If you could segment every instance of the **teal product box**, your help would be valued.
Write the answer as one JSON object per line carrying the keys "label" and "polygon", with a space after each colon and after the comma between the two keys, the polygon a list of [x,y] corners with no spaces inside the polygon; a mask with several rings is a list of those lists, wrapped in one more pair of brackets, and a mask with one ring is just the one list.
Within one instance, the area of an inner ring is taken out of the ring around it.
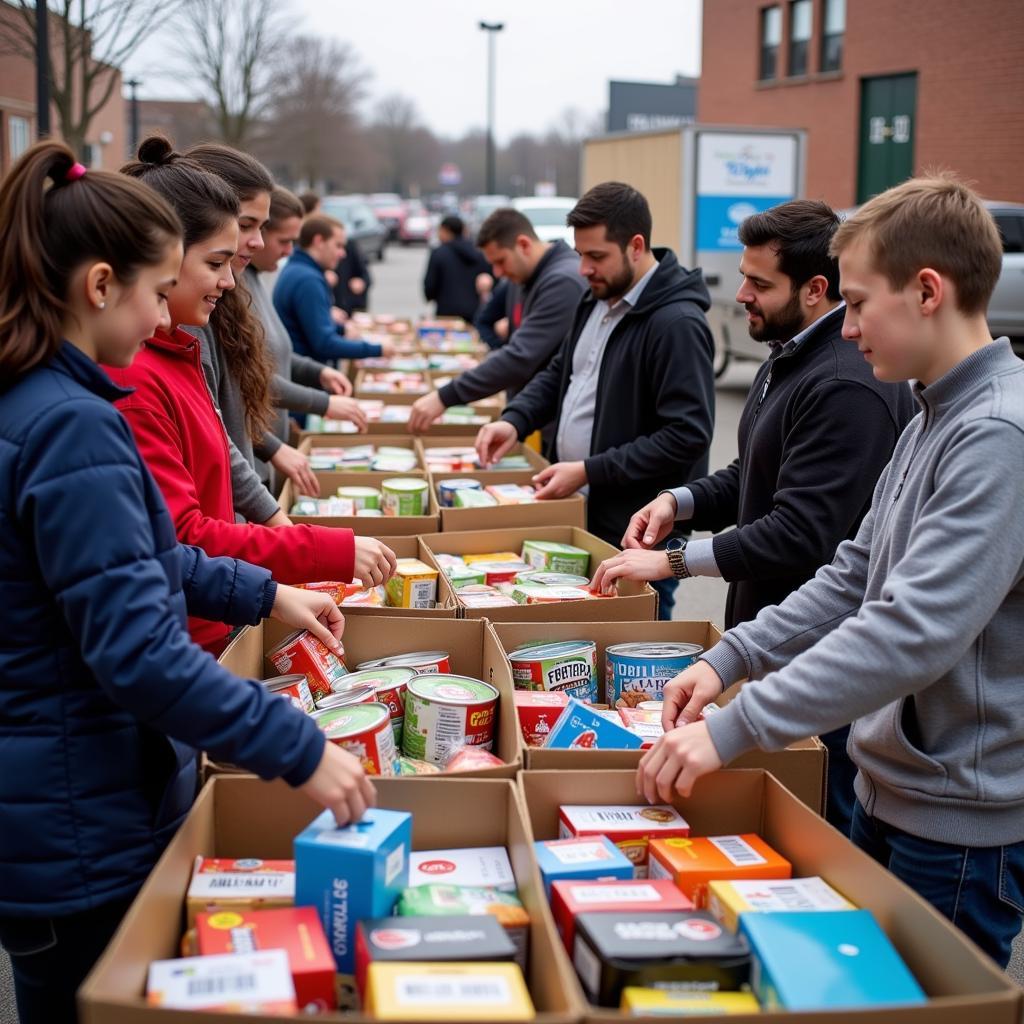
{"label": "teal product box", "polygon": [[535,842],[535,853],[539,865],[547,896],[550,902],[552,882],[560,880],[582,881],[587,880],[610,880],[621,879],[632,880],[634,876],[634,865],[607,836],[588,836],[576,838],[540,841]]}
{"label": "teal product box", "polygon": [[570,698],[567,707],[549,733],[543,745],[548,749],[640,749],[644,741],[640,736],[604,716],[575,698]]}
{"label": "teal product box", "polygon": [[326,810],[294,839],[294,851],[296,866],[295,906],[313,906],[318,912],[334,956],[339,974],[353,975],[355,971],[355,934],[358,920],[390,916],[401,893],[408,885],[412,827],[412,817],[410,813],[370,808],[360,822],[341,828],[337,827],[332,813]]}
{"label": "teal product box", "polygon": [[838,911],[741,913],[740,930],[748,939],[752,952],[751,987],[764,1010],[831,1010],[921,1004],[928,999],[869,910],[842,910]]}

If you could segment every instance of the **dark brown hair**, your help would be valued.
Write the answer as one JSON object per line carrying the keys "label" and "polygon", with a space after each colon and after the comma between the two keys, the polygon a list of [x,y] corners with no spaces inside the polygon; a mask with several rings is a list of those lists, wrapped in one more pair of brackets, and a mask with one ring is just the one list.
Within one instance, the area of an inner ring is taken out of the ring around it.
{"label": "dark brown hair", "polygon": [[604,225],[606,238],[617,245],[624,251],[632,238],[639,234],[643,239],[646,251],[650,249],[652,226],[652,215],[646,198],[639,191],[625,183],[611,181],[599,184],[590,189],[577,203],[566,218],[567,226],[574,228],[586,228]]}
{"label": "dark brown hair", "polygon": [[742,245],[755,247],[766,246],[777,256],[779,270],[791,279],[791,288],[794,292],[816,276],[824,276],[828,283],[826,295],[829,300],[836,301],[840,298],[838,263],[830,253],[830,245],[841,220],[833,209],[821,200],[797,199],[782,203],[745,219],[739,226],[738,237]]}
{"label": "dark brown hair", "polygon": [[304,215],[308,214],[315,210],[320,202],[320,196],[314,191],[308,190],[302,192],[297,196],[303,207]]}
{"label": "dark brown hair", "polygon": [[[212,313],[209,324],[211,338],[223,353],[226,371],[237,383],[245,411],[246,427],[252,440],[258,443],[274,419],[274,411],[271,388],[276,366],[267,345],[264,325],[252,311],[252,299],[242,276],[237,276],[235,289],[223,295]],[[206,143],[192,148],[185,154],[186,158],[194,160],[205,170],[216,175],[228,184],[240,202],[250,201],[261,193],[272,194],[274,186],[272,177],[265,167],[252,156],[218,143]]]}
{"label": "dark brown hair", "polygon": [[72,151],[63,144],[46,140],[33,146],[14,164],[0,188],[0,330],[0,386],[6,386],[33,367],[51,360],[63,342],[62,322],[70,309],[67,300],[68,282],[75,269],[90,261],[109,262],[119,282],[131,286],[142,267],[157,265],[167,254],[168,245],[182,236],[182,225],[166,202],[143,185],[109,172],[91,171],[71,182],[66,175],[76,162]]}
{"label": "dark brown hair", "polygon": [[328,239],[332,236],[335,230],[340,229],[344,230],[344,225],[335,218],[320,214],[315,214],[304,219],[300,232],[299,245],[301,249],[308,249],[317,237]]}
{"label": "dark brown hair", "polygon": [[525,215],[511,207],[497,209],[491,213],[480,227],[476,242],[477,246],[481,248],[492,242],[504,249],[513,249],[518,236],[523,235],[534,240],[539,240],[532,224]]}
{"label": "dark brown hair", "polygon": [[302,203],[296,195],[282,186],[275,186],[271,194],[270,216],[267,226],[272,229],[277,229],[282,222],[290,218],[297,218],[302,219],[306,214]]}

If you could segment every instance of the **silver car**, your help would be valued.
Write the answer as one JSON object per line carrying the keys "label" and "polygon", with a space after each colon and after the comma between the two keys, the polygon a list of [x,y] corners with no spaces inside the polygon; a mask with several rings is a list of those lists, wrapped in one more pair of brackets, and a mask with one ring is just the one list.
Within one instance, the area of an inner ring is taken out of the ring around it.
{"label": "silver car", "polygon": [[1018,354],[1024,354],[1024,204],[989,201],[985,204],[999,228],[1003,246],[1002,271],[990,301],[987,317],[990,329],[994,337],[1009,335]]}

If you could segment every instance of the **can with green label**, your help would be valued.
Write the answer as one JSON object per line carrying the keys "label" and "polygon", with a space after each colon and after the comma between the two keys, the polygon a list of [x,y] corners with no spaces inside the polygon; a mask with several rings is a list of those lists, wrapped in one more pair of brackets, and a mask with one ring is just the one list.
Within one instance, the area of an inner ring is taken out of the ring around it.
{"label": "can with green label", "polygon": [[464,747],[476,746],[489,751],[493,744],[498,698],[498,689],[487,683],[470,677],[444,674],[420,674],[407,684],[402,750],[406,756],[444,766],[457,751]]}
{"label": "can with green label", "polygon": [[381,492],[376,488],[364,486],[340,486],[337,491],[337,496],[352,500],[356,511],[367,509],[377,510],[381,508]]}
{"label": "can with green label", "polygon": [[419,516],[426,515],[428,510],[428,485],[426,480],[415,478],[392,478],[382,482],[383,502],[383,513],[388,516]]}

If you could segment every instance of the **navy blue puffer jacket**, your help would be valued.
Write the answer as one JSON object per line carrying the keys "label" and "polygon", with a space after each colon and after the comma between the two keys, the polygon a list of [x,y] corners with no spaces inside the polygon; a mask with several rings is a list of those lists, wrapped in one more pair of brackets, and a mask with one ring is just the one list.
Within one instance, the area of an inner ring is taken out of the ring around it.
{"label": "navy blue puffer jacket", "polygon": [[314,772],[322,754],[324,738],[310,719],[251,680],[238,680],[189,640],[185,612],[234,624],[256,623],[271,609],[277,588],[265,570],[180,545],[161,495],[136,449],[128,425],[111,403],[126,394],[81,352],[66,342],[53,360],[0,391],[0,916],[45,917],[76,913],[130,894],[139,887],[190,806],[195,790],[195,747],[298,786]]}

